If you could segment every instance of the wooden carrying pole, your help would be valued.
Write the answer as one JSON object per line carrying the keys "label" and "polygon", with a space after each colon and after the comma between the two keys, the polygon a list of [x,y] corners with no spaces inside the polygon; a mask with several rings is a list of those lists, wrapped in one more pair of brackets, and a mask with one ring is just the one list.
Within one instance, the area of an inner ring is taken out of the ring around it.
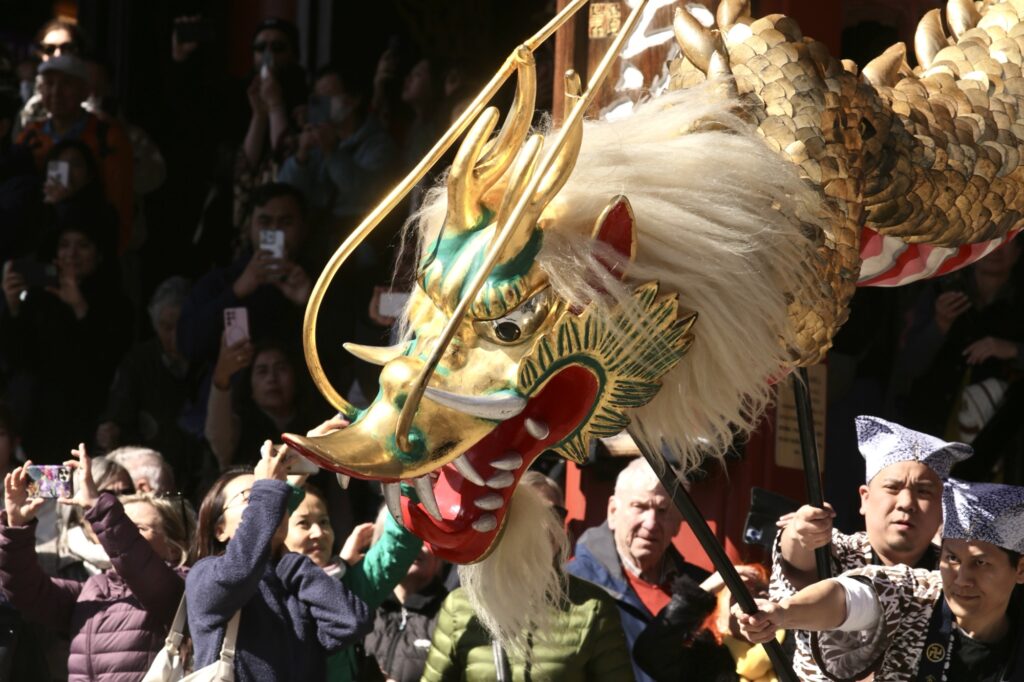
{"label": "wooden carrying pole", "polygon": [[[758,610],[754,599],[746,587],[728,556],[670,464],[662,454],[651,449],[645,440],[631,430],[631,434],[638,448],[658,476],[663,486],[686,521],[742,610],[748,614],[754,614]],[[780,682],[798,682],[796,677],[778,641],[773,639],[763,645]]]}
{"label": "wooden carrying pole", "polygon": [[[824,504],[819,467],[817,443],[815,436],[814,421],[809,391],[808,376],[806,368],[801,367],[793,378],[793,384],[804,474],[808,503],[816,508],[824,509]],[[832,578],[831,543],[815,550],[816,567],[818,580]]]}

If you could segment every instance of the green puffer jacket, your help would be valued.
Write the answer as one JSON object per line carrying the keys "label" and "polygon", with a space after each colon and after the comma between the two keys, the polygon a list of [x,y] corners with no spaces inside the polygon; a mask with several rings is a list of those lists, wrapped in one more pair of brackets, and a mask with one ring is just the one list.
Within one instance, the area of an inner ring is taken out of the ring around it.
{"label": "green puffer jacket", "polygon": [[[634,674],[616,605],[603,590],[583,580],[569,575],[568,604],[558,615],[551,628],[552,637],[539,639],[534,632],[533,658],[528,673],[523,661],[510,656],[512,679],[517,682],[633,682]],[[421,682],[493,682],[497,676],[490,636],[475,617],[465,591],[461,588],[452,592],[443,603]]]}
{"label": "green puffer jacket", "polygon": [[[365,602],[372,614],[406,575],[410,567],[419,554],[422,547],[422,540],[410,533],[394,521],[390,514],[385,514],[385,527],[380,539],[370,548],[362,560],[347,569],[341,579],[342,583]],[[349,682],[357,679],[358,663],[355,646],[348,646],[329,657],[327,665],[327,682]]]}

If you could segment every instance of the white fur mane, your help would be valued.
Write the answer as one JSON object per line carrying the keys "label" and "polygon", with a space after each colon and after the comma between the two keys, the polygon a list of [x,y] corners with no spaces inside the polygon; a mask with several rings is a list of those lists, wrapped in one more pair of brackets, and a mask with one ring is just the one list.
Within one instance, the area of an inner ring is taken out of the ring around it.
{"label": "white fur mane", "polygon": [[[752,430],[771,396],[769,379],[789,365],[795,335],[787,316],[788,299],[820,295],[803,264],[815,258],[814,245],[805,234],[823,227],[826,214],[819,194],[799,177],[798,168],[768,147],[755,128],[735,115],[739,102],[727,98],[715,83],[670,93],[636,107],[631,117],[613,122],[591,120],[585,124],[581,153],[571,177],[546,214],[545,238],[538,260],[558,295],[576,304],[607,306],[628,301],[632,285],[657,279],[663,292],[678,292],[681,309],[698,312],[692,348],[675,369],[663,378],[663,388],[652,402],[632,414],[649,441],[668,440],[679,450],[684,471],[696,466],[706,455],[721,455],[736,436]],[[587,284],[589,273],[604,271],[594,254],[600,250],[590,238],[596,218],[616,194],[624,194],[632,204],[638,232],[638,254],[624,283],[603,281],[603,295]],[[424,244],[441,229],[446,197],[439,189],[430,193],[417,223]]]}
{"label": "white fur mane", "polygon": [[532,636],[534,643],[542,642],[549,634],[554,614],[565,602],[566,578],[562,568],[569,555],[568,538],[557,517],[540,493],[528,485],[520,485],[515,491],[500,540],[486,558],[479,562],[458,567],[461,584],[466,591],[478,619],[510,655],[519,660],[529,660],[533,653],[527,639]]}

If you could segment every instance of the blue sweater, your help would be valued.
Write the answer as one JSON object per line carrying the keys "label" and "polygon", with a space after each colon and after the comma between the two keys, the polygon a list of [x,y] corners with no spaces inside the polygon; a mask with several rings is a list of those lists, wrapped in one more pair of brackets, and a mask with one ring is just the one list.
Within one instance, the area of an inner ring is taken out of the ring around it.
{"label": "blue sweater", "polygon": [[195,669],[211,664],[218,658],[227,622],[241,608],[239,632],[236,646],[235,673],[238,681],[300,680],[324,680],[326,655],[361,638],[372,626],[372,615],[364,602],[303,555],[288,553],[275,562],[271,554],[271,541],[285,514],[289,488],[286,483],[274,480],[261,480],[254,483],[248,506],[243,513],[241,522],[223,555],[203,558],[195,564],[186,581],[189,626],[195,653]]}

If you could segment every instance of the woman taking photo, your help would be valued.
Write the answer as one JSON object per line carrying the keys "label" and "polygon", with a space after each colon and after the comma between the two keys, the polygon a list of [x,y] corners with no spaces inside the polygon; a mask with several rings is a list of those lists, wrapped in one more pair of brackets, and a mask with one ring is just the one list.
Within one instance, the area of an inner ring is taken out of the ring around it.
{"label": "woman taking photo", "polygon": [[240,613],[234,661],[235,676],[238,682],[276,680],[324,680],[327,655],[360,639],[373,623],[365,603],[303,554],[288,553],[284,545],[288,530],[288,515],[302,502],[303,492],[285,482],[288,454],[286,448],[272,448],[268,440],[254,474],[236,470],[224,473],[213,485],[201,504],[193,553],[196,562],[188,578],[186,588],[189,627],[194,647],[195,670],[211,664],[218,659],[228,622]]}
{"label": "woman taking photo", "polygon": [[29,495],[28,462],[5,476],[5,510],[0,520],[0,583],[14,605],[26,620],[40,623],[71,637],[67,679],[79,682],[116,679],[141,679],[162,645],[184,587],[184,563],[186,556],[186,532],[180,506],[166,499],[137,494],[120,498],[109,492],[98,492],[85,447],[71,451],[79,459],[65,464],[81,468],[81,482],[72,499],[60,501],[85,510],[85,518],[109,557],[111,569],[82,581],[48,577],[42,570],[35,549],[36,515],[45,499]]}

